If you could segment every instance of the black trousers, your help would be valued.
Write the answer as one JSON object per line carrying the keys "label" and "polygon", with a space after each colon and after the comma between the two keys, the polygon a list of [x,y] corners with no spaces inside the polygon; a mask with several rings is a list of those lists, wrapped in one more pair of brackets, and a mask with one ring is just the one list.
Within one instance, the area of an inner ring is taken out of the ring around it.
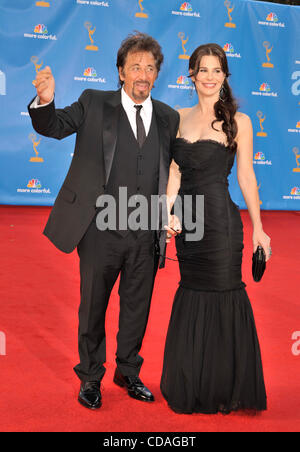
{"label": "black trousers", "polygon": [[81,301],[79,311],[79,321],[78,342],[80,362],[74,369],[79,378],[83,381],[101,380],[105,372],[104,364],[106,360],[105,316],[111,292],[118,277],[120,275],[119,293],[120,302],[119,329],[117,339],[116,364],[124,376],[131,376],[139,374],[143,359],[139,354],[147,323],[154,282],[158,266],[158,257],[155,251],[155,235],[153,231],[131,231],[124,237],[113,231],[99,231],[94,220],[77,248],[80,260],[81,292]]}

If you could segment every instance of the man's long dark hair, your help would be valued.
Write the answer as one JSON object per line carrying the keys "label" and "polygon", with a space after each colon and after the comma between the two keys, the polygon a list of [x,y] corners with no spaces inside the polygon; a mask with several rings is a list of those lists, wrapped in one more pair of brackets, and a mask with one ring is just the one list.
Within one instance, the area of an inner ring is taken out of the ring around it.
{"label": "man's long dark hair", "polygon": [[[162,52],[161,46],[159,44],[154,38],[147,34],[136,31],[134,34],[130,34],[127,38],[123,40],[119,49],[117,56],[117,61],[116,65],[118,69],[124,67],[128,53],[143,52],[151,52],[155,60],[157,75],[159,72],[164,58]],[[119,84],[122,86],[124,82],[119,79]]]}
{"label": "man's long dark hair", "polygon": [[190,77],[192,76],[196,77],[199,71],[201,59],[204,56],[212,55],[218,57],[220,62],[221,68],[226,77],[223,84],[222,92],[219,99],[214,106],[214,110],[216,119],[212,122],[213,129],[216,130],[214,126],[215,122],[222,121],[222,131],[226,134],[228,146],[235,153],[237,149],[237,144],[235,140],[237,133],[237,124],[235,118],[238,106],[228,82],[228,77],[230,76],[226,54],[222,48],[218,44],[212,43],[198,46],[191,56],[189,61]]}

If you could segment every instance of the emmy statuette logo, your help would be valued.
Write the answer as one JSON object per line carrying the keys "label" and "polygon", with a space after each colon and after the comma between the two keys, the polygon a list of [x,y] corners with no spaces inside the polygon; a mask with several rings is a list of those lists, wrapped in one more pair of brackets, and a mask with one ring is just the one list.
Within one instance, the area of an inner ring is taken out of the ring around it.
{"label": "emmy statuette logo", "polygon": [[299,148],[295,147],[292,150],[295,155],[296,161],[296,163],[297,167],[293,169],[293,173],[294,172],[300,173],[300,155]]}
{"label": "emmy statuette logo", "polygon": [[41,7],[50,7],[50,3],[47,1],[36,1],[36,6]]}
{"label": "emmy statuette logo", "polygon": [[225,23],[225,27],[230,28],[236,28],[236,24],[232,22],[233,18],[232,19],[231,13],[233,12],[234,8],[234,6],[231,7],[231,2],[229,0],[225,0],[224,4],[227,9],[228,16],[229,18],[229,22]]}
{"label": "emmy statuette logo", "polygon": [[31,62],[34,64],[36,73],[38,73],[41,68],[43,65],[43,61],[39,64],[38,65],[38,60],[39,60],[37,56],[32,56],[31,58]]}
{"label": "emmy statuette logo", "polygon": [[185,40],[185,33],[179,31],[178,36],[180,39],[182,44],[183,54],[179,55],[179,59],[183,59],[187,60],[191,57],[185,53],[188,51],[186,50],[185,45],[188,41],[189,38],[187,37]]}
{"label": "emmy statuette logo", "polygon": [[266,53],[267,62],[262,63],[262,67],[269,68],[274,68],[274,64],[270,62],[270,58],[269,54],[270,54],[273,48],[273,45],[270,49],[270,43],[264,40],[263,45],[265,47]]}
{"label": "emmy statuette logo", "polygon": [[28,137],[32,142],[35,155],[35,157],[31,157],[29,161],[32,162],[36,163],[40,163],[44,162],[43,158],[39,157],[39,153],[37,150],[37,148],[40,143],[41,139],[40,138],[37,142],[37,138],[35,134],[34,133],[30,133]]}
{"label": "emmy statuette logo", "polygon": [[137,12],[135,15],[135,17],[142,18],[148,18],[148,14],[143,12],[144,10],[144,6],[143,8],[142,4],[144,0],[138,0],[139,5],[140,9],[140,12]]}
{"label": "emmy statuette logo", "polygon": [[257,114],[258,120],[259,118],[260,127],[261,131],[256,134],[257,136],[262,137],[267,137],[267,133],[265,132],[264,131],[263,122],[264,122],[266,118],[265,115],[263,118],[263,113],[260,111],[258,111]]}
{"label": "emmy statuette logo", "polygon": [[98,51],[98,46],[96,46],[94,45],[94,41],[92,37],[94,35],[96,28],[95,26],[93,30],[92,29],[92,24],[89,22],[85,22],[84,25],[85,27],[88,31],[89,37],[91,44],[86,46],[85,49],[91,51]]}

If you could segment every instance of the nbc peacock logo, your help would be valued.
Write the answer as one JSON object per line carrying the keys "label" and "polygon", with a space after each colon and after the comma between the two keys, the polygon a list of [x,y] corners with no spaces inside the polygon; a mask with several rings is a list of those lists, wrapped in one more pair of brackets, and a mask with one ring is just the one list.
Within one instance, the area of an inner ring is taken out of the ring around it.
{"label": "nbc peacock logo", "polygon": [[50,40],[57,40],[57,36],[55,35],[49,34],[47,26],[44,24],[40,23],[34,26],[34,28],[33,33],[24,33],[24,37],[27,38]]}
{"label": "nbc peacock logo", "polygon": [[273,92],[269,83],[265,82],[264,82],[260,84],[259,89],[258,91],[252,91],[251,95],[259,96],[278,97],[278,93],[277,92]]}
{"label": "nbc peacock logo", "polygon": [[83,71],[83,75],[75,76],[74,77],[74,81],[79,82],[89,82],[105,84],[106,82],[106,78],[101,76],[102,77],[99,77],[94,67],[86,67]]}
{"label": "nbc peacock logo", "polygon": [[267,160],[265,155],[263,152],[259,151],[255,153],[253,163],[255,165],[261,165],[272,166],[272,162],[271,160]]}
{"label": "nbc peacock logo", "polygon": [[270,92],[271,90],[270,85],[267,83],[262,83],[260,86],[259,90],[263,92]]}
{"label": "nbc peacock logo", "polygon": [[92,67],[89,67],[84,70],[84,74],[82,75],[89,77],[96,77],[97,75],[97,74],[96,70]]}
{"label": "nbc peacock logo", "polygon": [[259,26],[260,25],[267,26],[271,26],[276,27],[285,28],[285,23],[279,21],[279,19],[276,13],[272,12],[268,13],[264,21],[258,21]]}
{"label": "nbc peacock logo", "polygon": [[223,48],[223,50],[227,53],[233,53],[234,51],[234,49],[231,43],[226,43]]}
{"label": "nbc peacock logo", "polygon": [[189,12],[193,11],[191,4],[187,2],[185,2],[181,5],[180,10],[181,11],[191,11]]}
{"label": "nbc peacock logo", "polygon": [[41,188],[42,186],[39,180],[37,179],[33,179],[29,180],[29,181],[27,185],[28,188],[37,189]]}
{"label": "nbc peacock logo", "polygon": [[194,87],[189,78],[190,77],[188,77],[184,75],[181,75],[177,78],[176,83],[177,84],[170,84],[169,83],[168,88],[173,89],[179,89],[190,90],[194,90]]}
{"label": "nbc peacock logo", "polygon": [[200,18],[200,13],[198,12],[193,11],[193,8],[191,3],[185,2],[181,4],[178,10],[174,10],[171,12],[173,15],[182,16],[193,17]]}
{"label": "nbc peacock logo", "polygon": [[34,33],[41,34],[48,34],[48,32],[47,27],[43,24],[39,24],[37,25],[36,25],[34,29]]}
{"label": "nbc peacock logo", "polygon": [[190,84],[189,80],[187,76],[182,76],[181,74],[180,78],[179,76],[176,83],[179,85],[188,85]]}
{"label": "nbc peacock logo", "polygon": [[50,188],[42,188],[42,184],[39,179],[35,178],[33,178],[29,180],[26,186],[26,188],[17,188],[17,193],[28,193],[42,195],[47,195],[51,194],[51,192]]}
{"label": "nbc peacock logo", "polygon": [[287,195],[285,195],[284,194],[283,199],[288,200],[300,200],[300,187],[296,186],[295,186],[289,191],[291,192]]}
{"label": "nbc peacock logo", "polygon": [[265,154],[262,152],[257,152],[255,155],[255,160],[257,160],[261,161],[265,160]]}
{"label": "nbc peacock logo", "polygon": [[296,127],[294,128],[289,128],[288,131],[290,133],[300,133],[300,122],[299,120],[296,124]]}
{"label": "nbc peacock logo", "polygon": [[300,188],[296,186],[294,187],[293,187],[291,191],[291,195],[298,196],[300,195]]}
{"label": "nbc peacock logo", "polygon": [[240,58],[242,58],[241,57],[240,53],[235,52],[235,50],[232,44],[231,43],[227,43],[223,46],[223,50],[225,51],[227,57]]}
{"label": "nbc peacock logo", "polygon": [[278,18],[276,14],[274,13],[269,13],[266,18],[267,21],[272,22],[278,22]]}

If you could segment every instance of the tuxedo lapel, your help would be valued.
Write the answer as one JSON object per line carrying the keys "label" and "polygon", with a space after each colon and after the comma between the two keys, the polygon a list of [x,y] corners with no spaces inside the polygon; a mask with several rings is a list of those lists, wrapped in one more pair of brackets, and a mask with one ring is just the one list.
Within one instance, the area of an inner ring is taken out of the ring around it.
{"label": "tuxedo lapel", "polygon": [[121,105],[121,98],[120,91],[116,91],[118,92],[113,93],[112,97],[104,103],[103,110],[103,148],[105,171],[105,184],[107,184],[111,170],[113,160],[117,142],[118,125],[120,113]]}
{"label": "tuxedo lapel", "polygon": [[[171,160],[170,153],[170,136],[169,123],[160,107],[159,103],[152,99],[154,110],[156,115],[159,138],[160,163],[159,174],[159,196],[166,195],[166,190],[168,181],[170,164]],[[162,227],[167,224],[168,220],[166,216],[167,210],[166,203],[164,209],[160,209],[160,219],[159,224],[160,228],[159,235],[159,245],[160,253],[159,268],[163,268],[165,264],[166,242],[166,232]]]}
{"label": "tuxedo lapel", "polygon": [[170,135],[169,126],[168,122],[160,108],[158,104],[153,99],[153,105],[156,116],[159,138],[160,167],[159,170],[159,195],[166,194],[166,188],[168,180],[169,175],[170,159]]}

